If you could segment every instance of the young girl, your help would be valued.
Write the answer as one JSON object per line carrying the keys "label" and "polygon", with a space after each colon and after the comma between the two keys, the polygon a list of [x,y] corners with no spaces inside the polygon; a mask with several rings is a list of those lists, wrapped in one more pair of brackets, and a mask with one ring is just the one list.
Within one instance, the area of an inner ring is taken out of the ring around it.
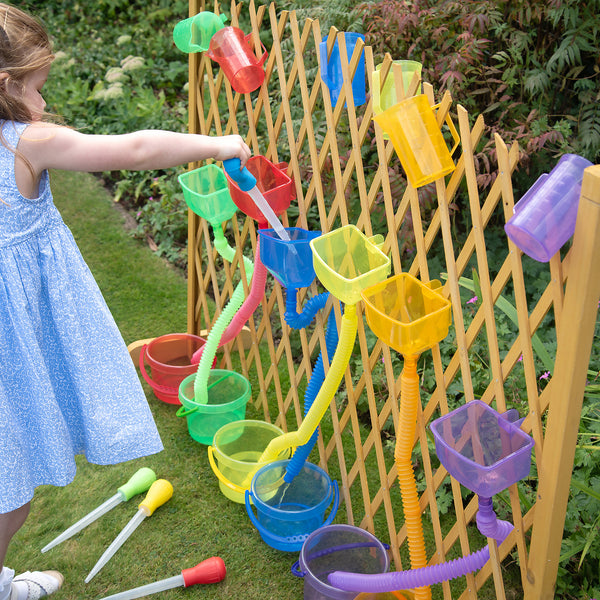
{"label": "young girl", "polygon": [[48,34],[35,19],[15,7],[0,2],[0,486],[0,600],[31,600],[51,593],[61,586],[63,577],[55,571],[28,572],[14,578],[14,571],[3,565],[10,540],[26,520],[35,487],[44,484],[66,486],[75,476],[74,454],[83,453],[90,462],[109,465],[160,452],[163,447],[128,351],[92,276],[53,203],[49,183],[48,169],[97,172],[121,169],[140,170],[166,168],[210,158],[221,160],[238,156],[244,165],[251,152],[240,136],[211,137],[162,131],[140,131],[124,135],[85,135],[69,128],[43,122],[45,104],[41,91],[49,73],[53,56]]}

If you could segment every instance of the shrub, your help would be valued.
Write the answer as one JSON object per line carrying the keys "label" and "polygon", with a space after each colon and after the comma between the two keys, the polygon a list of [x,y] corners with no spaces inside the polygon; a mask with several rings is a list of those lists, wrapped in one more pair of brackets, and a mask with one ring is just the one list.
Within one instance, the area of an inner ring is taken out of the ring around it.
{"label": "shrub", "polygon": [[596,41],[600,24],[597,2],[581,3],[576,0],[518,0],[514,2],[495,0],[475,0],[471,2],[458,2],[454,0],[383,0],[360,4],[367,44],[373,45],[375,56],[381,58],[387,51],[395,59],[413,59],[423,63],[423,79],[434,83],[437,90],[450,89],[454,99],[475,116],[483,114],[488,125],[489,141],[478,156],[479,184],[486,187],[493,181],[495,156],[492,133],[498,132],[507,143],[518,140],[522,151],[521,163],[537,173],[552,167],[557,154],[573,151],[597,163],[600,158],[600,54]]}

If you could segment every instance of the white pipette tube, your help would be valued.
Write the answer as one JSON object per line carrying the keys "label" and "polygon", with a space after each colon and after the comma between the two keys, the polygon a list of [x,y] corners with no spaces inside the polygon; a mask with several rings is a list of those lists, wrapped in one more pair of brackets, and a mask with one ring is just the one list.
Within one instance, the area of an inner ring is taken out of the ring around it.
{"label": "white pipette tube", "polygon": [[291,241],[289,235],[265,198],[258,188],[256,177],[249,171],[247,167],[241,168],[241,161],[237,158],[232,158],[223,161],[223,166],[230,178],[234,180],[239,187],[241,191],[246,192],[252,199],[265,218],[281,239],[285,241]]}
{"label": "white pipette tube", "polygon": [[145,467],[138,470],[128,481],[128,482],[119,488],[117,493],[102,504],[75,523],[40,550],[44,553],[71,537],[108,512],[121,503],[127,501],[133,496],[148,490],[151,485],[156,479],[156,474],[150,469]]}
{"label": "white pipette tube", "polygon": [[218,557],[212,557],[191,568],[183,570],[181,574],[165,579],[142,586],[118,593],[101,599],[102,600],[131,600],[177,587],[188,587],[192,585],[201,584],[217,583],[224,579],[226,572],[225,565],[222,559]]}
{"label": "white pipette tube", "polygon": [[269,204],[256,186],[255,186],[247,191],[247,192],[271,226],[280,238],[285,241],[291,241],[291,238]]}
{"label": "white pipette tube", "polygon": [[153,483],[144,500],[139,506],[137,512],[119,534],[106,550],[85,579],[85,583],[89,583],[94,576],[101,570],[147,516],[151,516],[156,509],[171,498],[173,491],[172,485],[167,481],[163,479],[159,479]]}

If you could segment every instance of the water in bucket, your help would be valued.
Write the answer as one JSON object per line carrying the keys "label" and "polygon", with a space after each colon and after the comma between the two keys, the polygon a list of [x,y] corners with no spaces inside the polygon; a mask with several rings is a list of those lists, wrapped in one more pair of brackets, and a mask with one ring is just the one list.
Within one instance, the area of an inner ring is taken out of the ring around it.
{"label": "water in bucket", "polygon": [[[283,478],[290,460],[271,462],[257,471],[252,480],[251,487],[246,493],[246,510],[252,522],[260,533],[262,539],[269,545],[279,550],[288,551],[299,551],[308,535],[321,526],[329,525],[335,517],[339,501],[339,494],[337,482],[332,482],[328,474],[316,465],[305,462],[301,470],[290,483],[283,483]],[[324,513],[330,511],[326,520]],[[253,511],[252,503],[256,510],[256,516]]]}
{"label": "water in bucket", "polygon": [[549,174],[543,174],[517,203],[514,208],[514,214],[505,226],[505,230],[509,238],[527,255],[540,262],[547,262],[568,240],[574,233],[584,170],[593,164],[586,159],[574,154],[565,154]]}
{"label": "water in bucket", "polygon": [[[261,421],[251,420],[241,420],[224,425],[214,435],[212,445],[208,447],[208,455],[212,470],[219,480],[219,489],[228,499],[241,504],[245,504],[245,491],[250,488],[253,476],[262,467],[271,461],[261,461],[262,454],[271,440],[283,435],[283,431],[275,425]],[[284,449],[276,459],[289,459],[290,449]]]}
{"label": "water in bucket", "polygon": [[299,559],[300,575],[304,577],[304,600],[354,600],[358,593],[341,590],[329,584],[327,578],[330,573],[340,570],[363,574],[375,574],[388,572],[389,564],[389,557],[383,544],[372,534],[362,529],[349,525],[330,525],[316,530],[307,538],[302,547]]}
{"label": "water in bucket", "polygon": [[[192,363],[193,354],[204,346],[205,342],[203,338],[194,335],[177,333],[157,337],[143,347],[140,353],[140,371],[144,378],[152,388],[158,399],[170,404],[180,404],[179,397],[179,387],[182,381],[197,370],[197,364]],[[146,363],[150,367],[151,377],[146,370]]]}
{"label": "water in bucket", "polygon": [[220,369],[212,369],[209,373],[207,384],[208,397],[206,403],[196,402],[194,398],[194,385],[196,377],[196,373],[185,378],[182,382],[179,389],[179,396],[182,406],[177,412],[177,416],[186,418],[190,436],[197,442],[207,445],[212,443],[215,433],[223,426],[234,421],[244,419],[248,402],[251,396],[251,387],[249,381],[242,375],[232,371]]}

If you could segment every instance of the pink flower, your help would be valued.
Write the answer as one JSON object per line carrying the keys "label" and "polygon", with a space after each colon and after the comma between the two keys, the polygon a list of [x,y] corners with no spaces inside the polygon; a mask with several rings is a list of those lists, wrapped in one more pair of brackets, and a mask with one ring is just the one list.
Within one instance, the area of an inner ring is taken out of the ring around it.
{"label": "pink flower", "polygon": [[477,296],[473,296],[471,299],[466,302],[466,304],[474,304],[478,301],[478,297]]}
{"label": "pink flower", "polygon": [[539,378],[539,380],[546,379],[548,379],[550,377],[550,373],[549,371],[545,371]]}

